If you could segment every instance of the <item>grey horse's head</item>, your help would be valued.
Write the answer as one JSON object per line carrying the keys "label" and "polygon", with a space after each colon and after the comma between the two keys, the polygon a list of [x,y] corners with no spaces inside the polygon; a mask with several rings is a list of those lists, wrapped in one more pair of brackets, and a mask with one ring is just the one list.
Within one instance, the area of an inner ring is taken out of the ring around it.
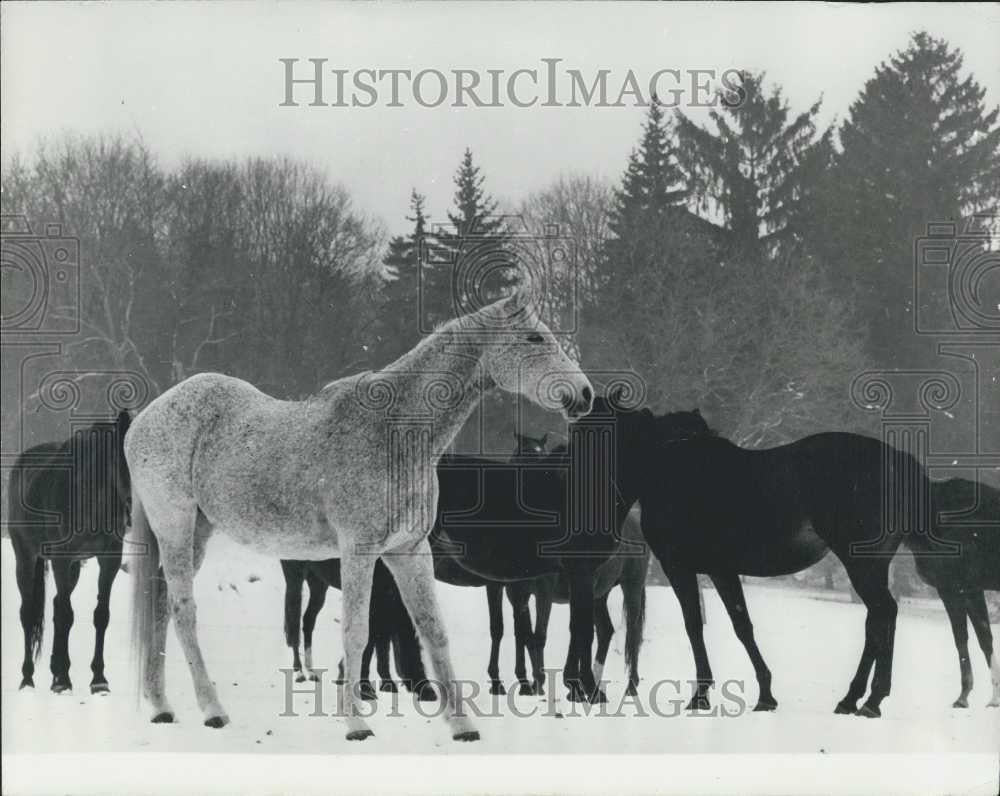
{"label": "grey horse's head", "polygon": [[486,335],[482,361],[488,375],[497,386],[506,391],[521,394],[546,409],[560,411],[570,420],[589,414],[593,400],[592,385],[577,363],[566,354],[551,331],[540,318],[526,293],[519,289],[515,294],[481,309],[472,316],[469,328]]}

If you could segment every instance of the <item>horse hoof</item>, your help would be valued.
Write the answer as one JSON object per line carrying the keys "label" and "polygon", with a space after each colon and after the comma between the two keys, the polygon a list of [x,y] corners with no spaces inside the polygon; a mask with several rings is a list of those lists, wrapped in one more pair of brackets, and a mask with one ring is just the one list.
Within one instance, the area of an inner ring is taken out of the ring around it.
{"label": "horse hoof", "polygon": [[591,695],[589,700],[591,704],[603,704],[608,702],[607,696],[602,690],[598,688]]}
{"label": "horse hoof", "polygon": [[631,684],[627,686],[625,693],[627,695],[625,696],[634,697],[638,696],[637,687]]}
{"label": "horse hoof", "polygon": [[53,683],[51,687],[51,691],[56,694],[70,694],[72,691],[72,685],[69,683],[64,683],[61,682],[57,683]]}
{"label": "horse hoof", "polygon": [[435,702],[438,698],[437,694],[433,687],[426,683],[417,690],[417,700],[421,702]]}
{"label": "horse hoof", "polygon": [[969,707],[968,700],[960,697],[953,702],[952,707],[955,708],[960,708],[964,709]]}
{"label": "horse hoof", "polygon": [[307,677],[308,680],[314,682],[320,682],[320,676],[316,672],[310,671]]}
{"label": "horse hoof", "polygon": [[207,718],[204,722],[204,726],[215,729],[220,729],[226,726],[229,722],[229,718],[223,714],[219,716],[214,716]]}
{"label": "horse hoof", "polygon": [[992,699],[991,701],[987,703],[986,707],[1000,707],[1000,699]]}
{"label": "horse hoof", "polygon": [[373,687],[370,682],[362,682],[360,689],[360,696],[362,700],[369,701],[373,701],[377,700],[377,695]]}
{"label": "horse hoof", "polygon": [[835,708],[834,714],[845,715],[853,715],[857,713],[857,708],[849,702],[841,701]]}
{"label": "horse hoof", "polygon": [[503,683],[497,681],[492,683],[490,689],[490,695],[506,695],[507,692]]}
{"label": "horse hoof", "polygon": [[295,683],[301,683],[305,682],[306,678],[304,674],[300,671],[295,673]]}
{"label": "horse hoof", "polygon": [[92,695],[106,695],[110,693],[109,685],[105,682],[101,683],[92,683],[90,686],[90,690]]}
{"label": "horse hoof", "polygon": [[539,682],[535,684],[535,696],[544,696],[545,692],[543,684]]}
{"label": "horse hoof", "polygon": [[696,696],[691,699],[686,708],[687,711],[700,711],[702,710],[707,711],[711,709],[710,701],[707,696]]}
{"label": "horse hoof", "polygon": [[480,735],[478,731],[472,730],[458,733],[452,736],[454,741],[471,742],[480,740]]}
{"label": "horse hoof", "polygon": [[34,689],[35,685],[32,678],[24,678],[19,686],[19,690],[23,690],[27,688]]}
{"label": "horse hoof", "polygon": [[582,696],[578,690],[574,688],[570,688],[567,693],[567,701],[572,702],[584,702]]}
{"label": "horse hoof", "polygon": [[390,680],[382,681],[380,685],[380,691],[385,692],[397,693],[398,689],[395,682]]}
{"label": "horse hoof", "polygon": [[881,712],[879,708],[865,704],[858,710],[857,715],[869,718],[877,718],[881,717]]}
{"label": "horse hoof", "polygon": [[754,712],[768,712],[775,711],[777,707],[777,702],[772,699],[770,700],[760,699],[754,708]]}
{"label": "horse hoof", "polygon": [[163,711],[153,716],[150,722],[155,724],[164,723],[173,723],[176,721],[173,713],[169,711]]}
{"label": "horse hoof", "polygon": [[534,696],[536,692],[533,684],[527,683],[522,683],[519,687],[519,695],[526,696]]}
{"label": "horse hoof", "polygon": [[346,735],[346,739],[349,741],[361,741],[373,736],[375,735],[371,729],[362,729],[360,730],[355,730],[349,731]]}

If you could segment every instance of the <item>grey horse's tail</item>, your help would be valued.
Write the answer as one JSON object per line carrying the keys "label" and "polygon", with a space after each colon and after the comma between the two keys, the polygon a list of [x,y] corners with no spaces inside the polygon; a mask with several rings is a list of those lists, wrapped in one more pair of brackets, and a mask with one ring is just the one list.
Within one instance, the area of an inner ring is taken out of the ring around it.
{"label": "grey horse's tail", "polygon": [[137,495],[133,495],[132,520],[132,538],[136,547],[135,561],[130,569],[133,585],[132,591],[131,644],[135,676],[135,694],[137,701],[142,697],[153,656],[161,653],[153,648],[155,624],[159,612],[158,603],[166,601],[166,585],[161,573],[158,544],[151,530],[143,507]]}

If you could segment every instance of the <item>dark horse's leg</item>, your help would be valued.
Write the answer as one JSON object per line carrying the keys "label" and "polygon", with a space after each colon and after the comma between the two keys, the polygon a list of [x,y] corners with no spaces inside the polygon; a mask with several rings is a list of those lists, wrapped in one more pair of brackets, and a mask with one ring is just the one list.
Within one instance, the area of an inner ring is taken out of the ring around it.
{"label": "dark horse's leg", "polygon": [[607,604],[608,594],[594,600],[595,629],[597,640],[597,648],[593,670],[595,681],[600,684],[610,644],[614,634],[614,627]]}
{"label": "dark horse's leg", "polygon": [[888,588],[888,569],[890,560],[888,556],[861,559],[842,558],[853,586],[867,608],[865,645],[857,672],[844,699],[837,706],[836,713],[853,713],[857,700],[864,694],[868,675],[873,663],[875,669],[869,696],[857,713],[868,718],[881,716],[880,703],[891,691],[891,673],[897,609],[897,605]]}
{"label": "dark horse's leg", "polygon": [[973,686],[973,676],[968,647],[968,633],[965,595],[959,592],[938,592],[948,616],[959,661],[961,690],[959,696],[954,702],[952,706],[956,708],[968,708],[968,696]]}
{"label": "dark horse's leg", "polygon": [[309,589],[309,600],[302,617],[303,653],[303,673],[309,680],[318,681],[319,677],[313,670],[313,659],[312,655],[313,641],[313,635],[318,615],[325,604],[328,587],[325,581],[316,575],[310,568],[306,570],[306,579]]}
{"label": "dark horse's leg", "polygon": [[503,695],[507,692],[500,678],[499,667],[499,660],[500,646],[503,635],[503,620],[502,607],[503,585],[499,583],[491,583],[486,586],[488,602],[491,648],[488,669],[488,675],[491,682],[490,693],[496,695]]}
{"label": "dark horse's leg", "polygon": [[93,675],[90,688],[92,694],[107,693],[109,688],[104,671],[104,647],[105,635],[110,619],[109,603],[112,587],[121,563],[121,555],[120,550],[117,554],[98,557],[99,570],[97,603],[93,616],[95,631],[95,646],[91,668]]}
{"label": "dark horse's leg", "polygon": [[308,562],[291,560],[280,560],[285,582],[284,619],[284,630],[287,645],[293,650],[293,668],[296,682],[301,682],[305,680],[299,653],[300,627],[302,612],[302,591]]}
{"label": "dark horse's leg", "polygon": [[535,625],[532,640],[534,651],[532,658],[536,695],[544,695],[545,673],[544,654],[547,638],[547,630],[554,598],[554,593],[558,580],[558,575],[549,575],[536,579],[533,583],[533,590],[535,597],[536,612]]}
{"label": "dark horse's leg", "polygon": [[564,680],[569,690],[568,700],[573,701],[587,701],[593,703],[603,703],[607,701],[606,695],[597,685],[594,678],[591,659],[594,634],[594,573],[591,567],[579,567],[568,572],[570,591],[570,650],[564,675]]}
{"label": "dark horse's leg", "polygon": [[24,655],[20,688],[34,688],[34,663],[40,649],[43,631],[44,619],[45,584],[45,561],[40,557],[35,557],[33,553],[15,545],[16,559],[16,577],[21,599],[20,616],[24,637]]}
{"label": "dark horse's leg", "polygon": [[69,675],[70,663],[68,648],[68,639],[74,616],[71,604],[71,596],[79,578],[81,564],[79,560],[71,560],[67,558],[55,558],[52,564],[57,593],[53,601],[54,621],[54,635],[52,655],[50,661],[50,668],[53,675],[52,691],[59,693],[70,691],[73,687]]}
{"label": "dark horse's leg", "polygon": [[519,683],[519,695],[535,695],[534,678],[530,682],[527,675],[525,652],[529,654],[534,662],[535,657],[529,603],[532,591],[532,581],[520,581],[506,584],[506,593],[513,612],[515,631],[515,675]]}
{"label": "dark horse's leg", "polygon": [[777,703],[771,691],[772,675],[763,658],[756,643],[739,575],[734,573],[714,574],[710,576],[731,620],[736,635],[746,650],[754,668],[759,688],[759,699],[754,711],[770,711],[776,709]]}
{"label": "dark horse's leg", "polygon": [[[381,602],[377,617],[377,627],[370,632],[390,639],[397,674],[406,689],[416,694],[418,701],[437,701],[437,693],[428,679],[423,663],[420,644],[415,627],[402,599],[401,595],[391,575],[387,572],[386,588],[375,597]],[[376,566],[375,581],[379,584],[381,563]]]}
{"label": "dark horse's leg", "polygon": [[686,630],[695,660],[697,681],[695,692],[686,710],[707,710],[711,707],[707,691],[714,685],[714,681],[708,658],[703,635],[703,623],[698,582],[696,573],[668,565],[665,572],[680,605]]}
{"label": "dark horse's leg", "polygon": [[981,648],[990,667],[993,690],[991,700],[987,703],[988,707],[1000,707],[1000,661],[998,661],[994,647],[985,595],[982,590],[966,592],[966,602],[968,614]]}

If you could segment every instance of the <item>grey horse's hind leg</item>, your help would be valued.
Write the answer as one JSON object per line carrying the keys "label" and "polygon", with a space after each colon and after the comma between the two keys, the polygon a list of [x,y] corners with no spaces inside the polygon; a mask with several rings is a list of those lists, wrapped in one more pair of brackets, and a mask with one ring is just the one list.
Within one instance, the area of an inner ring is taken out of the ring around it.
{"label": "grey horse's hind leg", "polygon": [[418,544],[404,551],[383,555],[383,560],[392,573],[407,609],[430,655],[436,678],[443,688],[445,717],[451,728],[454,740],[468,741],[479,740],[479,735],[468,716],[461,713],[460,694],[451,663],[447,637],[436,596],[432,553],[426,538]]}
{"label": "grey horse's hind leg", "polygon": [[193,593],[194,576],[204,557],[206,543],[212,527],[201,517],[192,501],[173,502],[167,510],[165,505],[158,506],[158,516],[147,506],[150,522],[157,533],[163,570],[177,635],[191,673],[198,703],[205,717],[206,726],[217,728],[224,726],[230,721],[218,699],[215,687],[208,673],[197,638],[197,608]]}

